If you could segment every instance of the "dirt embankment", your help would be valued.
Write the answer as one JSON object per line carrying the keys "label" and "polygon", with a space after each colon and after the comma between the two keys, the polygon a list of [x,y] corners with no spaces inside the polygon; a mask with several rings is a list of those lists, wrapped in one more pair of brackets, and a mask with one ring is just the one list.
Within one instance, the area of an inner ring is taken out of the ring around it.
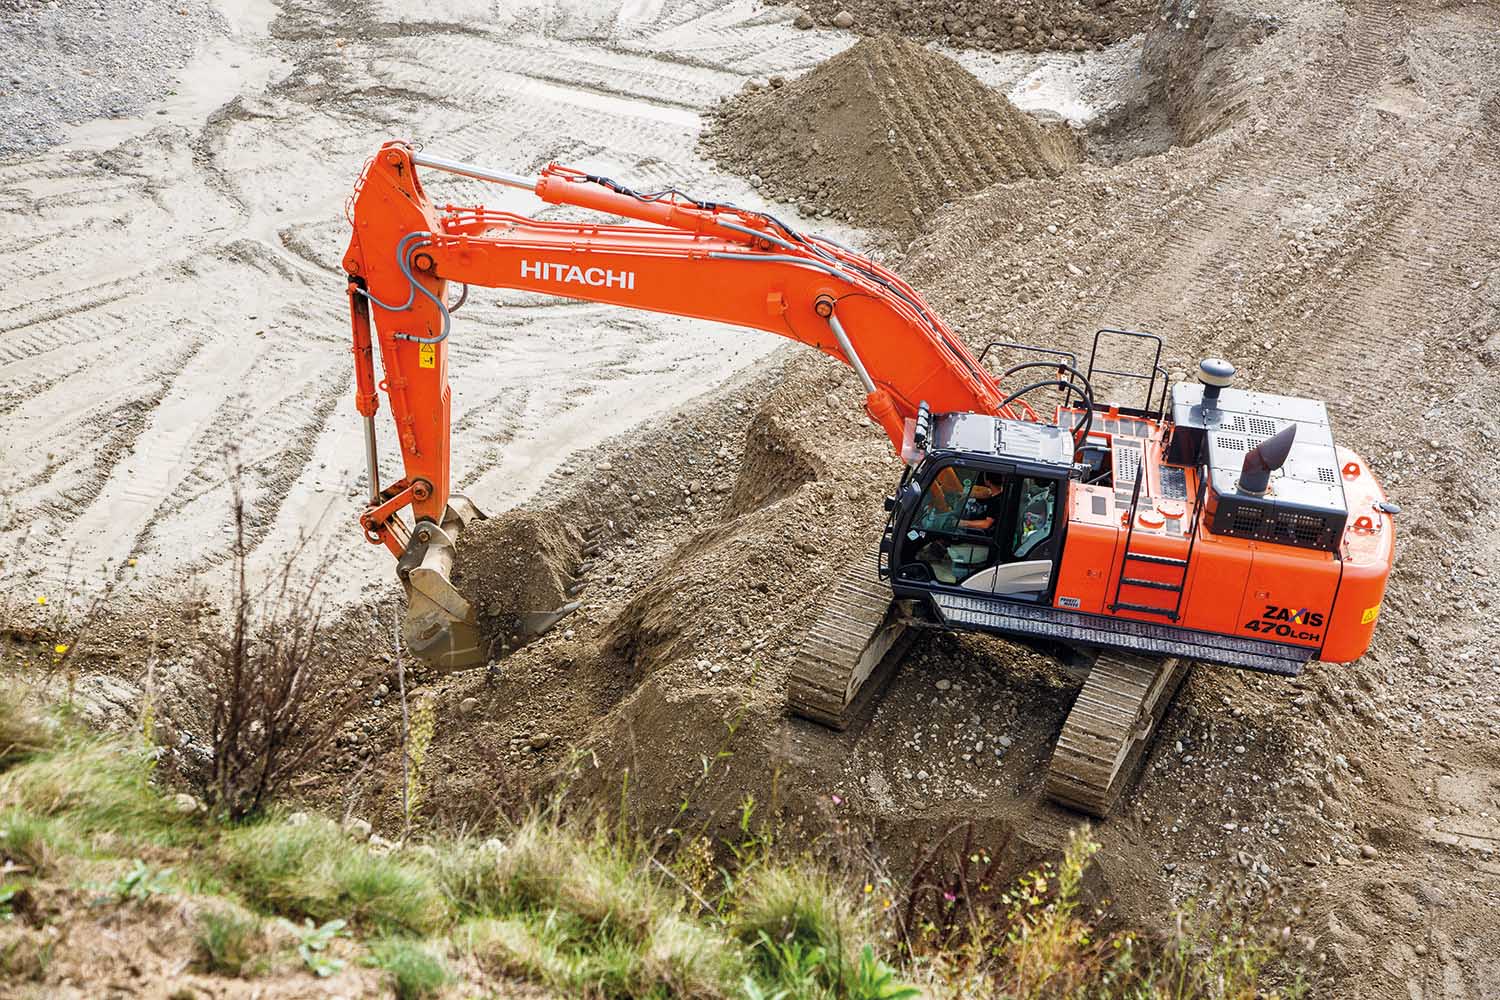
{"label": "dirt embankment", "polygon": [[801,205],[805,214],[829,215],[909,235],[924,216],[951,200],[999,182],[1059,175],[1078,159],[1078,143],[1065,126],[1040,124],[1016,109],[949,58],[894,35],[866,39],[796,80],[775,79],[770,87],[751,86],[721,107],[704,136],[704,147],[717,161],[751,176],[751,182],[773,197]]}

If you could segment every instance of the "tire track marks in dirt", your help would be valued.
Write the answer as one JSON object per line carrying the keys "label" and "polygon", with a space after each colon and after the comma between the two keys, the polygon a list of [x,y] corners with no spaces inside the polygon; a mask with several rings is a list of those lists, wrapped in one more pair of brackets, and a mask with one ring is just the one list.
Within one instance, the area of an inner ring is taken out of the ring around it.
{"label": "tire track marks in dirt", "polygon": [[[744,0],[584,9],[566,19],[501,19],[489,5],[446,4],[410,22],[399,9],[379,12],[301,0],[280,4],[268,39],[246,41],[282,68],[199,121],[150,121],[99,153],[48,151],[0,164],[0,405],[21,428],[0,454],[24,483],[0,528],[0,548],[30,537],[68,538],[71,557],[47,552],[25,560],[28,581],[60,581],[80,565],[137,557],[161,579],[211,567],[223,559],[222,522],[227,518],[226,447],[239,447],[258,559],[298,547],[301,537],[348,554],[346,595],[392,576],[386,555],[362,545],[352,523],[361,502],[361,443],[347,396],[347,323],[339,264],[347,229],[338,212],[376,136],[415,134],[448,153],[519,170],[582,151],[591,165],[633,180],[692,184],[754,203],[753,194],[696,157],[697,112],[744,81],[746,55],[805,67],[836,40],[809,44],[781,18],[763,19]],[[491,509],[519,499],[571,450],[695,394],[777,343],[729,335],[705,348],[707,325],[681,321],[642,348],[639,325],[619,325],[604,306],[545,311],[502,296],[518,308],[499,314],[471,303],[455,351],[455,418],[464,429],[455,471]],[[533,213],[538,206],[487,187],[431,178],[448,195]],[[49,463],[45,453],[77,435],[109,442],[106,447],[75,448],[67,463]],[[699,43],[691,59],[668,53],[664,34]],[[46,410],[63,398],[80,416],[60,421]],[[383,476],[398,474],[394,442],[386,439]],[[129,434],[111,423],[131,414]]]}

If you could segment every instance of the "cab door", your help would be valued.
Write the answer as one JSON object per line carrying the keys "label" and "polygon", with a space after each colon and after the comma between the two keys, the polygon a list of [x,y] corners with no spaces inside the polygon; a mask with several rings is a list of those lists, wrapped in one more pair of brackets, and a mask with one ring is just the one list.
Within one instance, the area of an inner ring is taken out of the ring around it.
{"label": "cab door", "polygon": [[1017,600],[1040,601],[1050,593],[1060,546],[1063,481],[1010,470],[1003,471],[951,461],[924,475],[927,484],[913,508],[898,548],[897,580],[904,582],[956,588]]}
{"label": "cab door", "polygon": [[920,493],[906,511],[904,530],[897,542],[895,575],[899,581],[961,588],[969,578],[993,565],[998,560],[997,529],[1004,502],[1004,476],[978,466],[953,461],[922,470],[914,485]]}
{"label": "cab door", "polygon": [[1018,472],[1006,478],[1003,500],[998,506],[994,529],[994,553],[989,564],[962,581],[963,589],[980,591],[1011,600],[1037,602],[1047,600],[1052,590],[1061,544],[1066,480]]}

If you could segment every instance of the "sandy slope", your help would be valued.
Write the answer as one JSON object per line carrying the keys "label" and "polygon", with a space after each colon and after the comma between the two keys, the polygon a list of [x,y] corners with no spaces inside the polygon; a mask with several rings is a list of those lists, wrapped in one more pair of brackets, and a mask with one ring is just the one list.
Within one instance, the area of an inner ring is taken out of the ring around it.
{"label": "sandy slope", "polygon": [[[271,563],[301,540],[339,555],[332,585],[350,597],[368,582],[389,583],[389,557],[359,543],[354,521],[364,492],[361,441],[350,401],[347,314],[338,262],[348,235],[341,208],[366,156],[386,137],[411,137],[451,156],[527,171],[556,158],[646,184],[667,180],[755,203],[748,184],[719,172],[695,152],[700,112],[754,74],[798,70],[848,44],[836,34],[795,32],[785,18],[756,15],[751,4],[543,4],[455,4],[410,24],[403,4],[361,15],[330,4],[236,7],[229,33],[217,33],[174,85],[178,93],[139,117],[84,125],[60,145],[0,161],[0,412],[8,431],[0,445],[0,578],[19,593],[57,596],[120,574],[127,557],[139,562],[120,582],[137,592],[211,579],[227,547],[226,450],[243,462],[257,552]],[[513,294],[475,294],[454,352],[458,486],[491,511],[528,496],[571,450],[679,404],[775,347],[775,338]],[[541,206],[523,195],[433,178],[437,196],[535,212]],[[96,67],[76,52],[57,66],[58,86]],[[386,443],[384,478],[400,474],[393,438]]]}

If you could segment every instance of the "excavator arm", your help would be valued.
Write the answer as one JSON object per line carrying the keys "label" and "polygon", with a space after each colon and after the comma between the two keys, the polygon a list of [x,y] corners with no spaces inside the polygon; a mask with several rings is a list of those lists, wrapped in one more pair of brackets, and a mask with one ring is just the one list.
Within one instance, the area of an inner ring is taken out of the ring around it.
{"label": "excavator arm", "polygon": [[[368,539],[392,550],[410,600],[405,637],[415,652],[451,669],[483,662],[473,609],[448,581],[457,535],[479,513],[468,500],[450,493],[450,391],[447,348],[452,325],[451,285],[512,288],[720,322],[771,332],[813,347],[850,365],[866,391],[866,409],[900,453],[908,424],[924,401],[936,412],[969,411],[1010,416],[998,385],[913,289],[891,271],[831,241],[800,233],[767,214],[689,198],[676,190],[642,194],[609,180],[552,164],[533,180],[417,153],[406,143],[390,142],[369,161],[349,203],[353,234],[344,261],[351,307],[357,407],[364,420],[371,496],[361,520]],[[435,205],[422,186],[418,168],[440,170],[531,192],[545,202],[579,207],[646,225],[542,221],[478,206]],[[384,488],[379,484],[374,420],[381,391],[390,404],[407,474]],[[373,354],[378,345],[385,377],[376,383]],[[415,523],[408,529],[398,514],[410,505]]]}

